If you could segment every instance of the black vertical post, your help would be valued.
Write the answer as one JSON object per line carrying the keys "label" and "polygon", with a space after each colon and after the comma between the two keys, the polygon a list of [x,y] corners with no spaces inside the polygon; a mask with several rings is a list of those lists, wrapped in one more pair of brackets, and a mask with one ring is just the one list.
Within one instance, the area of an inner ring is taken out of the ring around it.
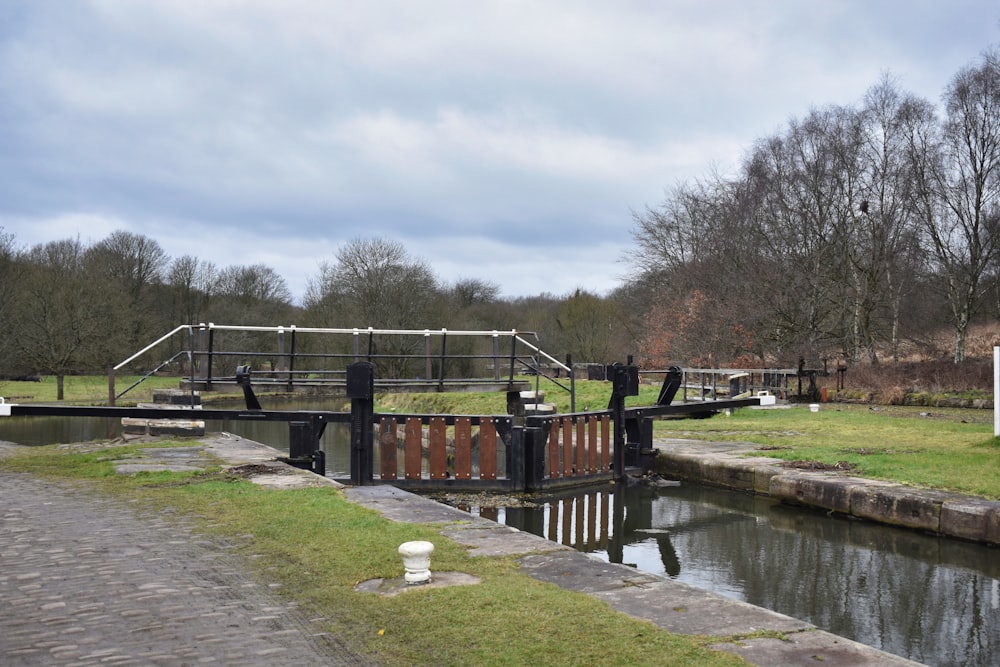
{"label": "black vertical post", "polygon": [[291,329],[290,342],[290,346],[288,362],[288,391],[292,391],[293,389],[295,366],[296,344],[296,330],[294,326]]}
{"label": "black vertical post", "polygon": [[511,431],[509,444],[507,448],[507,475],[512,491],[522,491],[526,490],[525,440],[525,428],[521,426],[514,426]]}
{"label": "black vertical post", "polygon": [[532,419],[532,424],[524,429],[523,443],[524,447],[524,469],[525,473],[524,490],[530,492],[539,491],[544,477],[544,462],[546,441],[545,430]]}
{"label": "black vertical post", "polygon": [[355,362],[347,367],[347,395],[351,400],[351,484],[356,485],[371,485],[373,481],[373,453],[374,445],[373,438],[374,368],[372,362]]}
{"label": "black vertical post", "polygon": [[515,372],[516,350],[516,337],[512,332],[511,339],[510,364],[509,375],[509,383],[513,383]]}
{"label": "black vertical post", "polygon": [[625,457],[627,445],[626,436],[625,397],[638,395],[638,367],[617,363],[607,368],[607,376],[612,380],[612,395],[609,405],[612,415],[614,433],[613,442],[612,463],[614,479],[621,482],[625,476]]}
{"label": "black vertical post", "polygon": [[570,399],[570,413],[576,413],[575,398],[575,375],[573,367],[572,358],[571,354],[566,354],[566,365],[569,369]]}
{"label": "black vertical post", "polygon": [[205,391],[212,391],[212,376],[213,372],[212,367],[213,363],[214,341],[214,329],[210,322],[208,333],[207,358],[206,380]]}
{"label": "black vertical post", "polygon": [[612,381],[612,395],[609,407],[612,412],[612,424],[614,432],[613,436],[612,465],[614,479],[620,481],[624,479],[625,461],[625,415],[624,411],[625,403],[624,368],[621,364],[616,364],[609,369],[609,375]]}
{"label": "black vertical post", "polygon": [[447,331],[443,329],[441,336],[441,348],[439,366],[438,391],[442,392],[444,389],[445,370],[446,358],[446,345]]}
{"label": "black vertical post", "polygon": [[494,381],[499,382],[500,380],[499,357],[499,338],[498,334],[495,330],[492,335],[493,351]]}

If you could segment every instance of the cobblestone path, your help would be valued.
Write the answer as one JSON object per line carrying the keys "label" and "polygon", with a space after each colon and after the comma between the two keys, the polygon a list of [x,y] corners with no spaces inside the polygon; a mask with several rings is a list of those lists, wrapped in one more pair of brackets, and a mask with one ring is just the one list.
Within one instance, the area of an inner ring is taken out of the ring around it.
{"label": "cobblestone path", "polygon": [[79,666],[148,665],[358,665],[371,664],[347,651],[331,636],[318,633],[298,611],[251,577],[222,545],[194,535],[177,518],[137,510],[124,501],[99,497],[86,491],[24,475],[0,472],[0,663],[6,667],[44,665]]}

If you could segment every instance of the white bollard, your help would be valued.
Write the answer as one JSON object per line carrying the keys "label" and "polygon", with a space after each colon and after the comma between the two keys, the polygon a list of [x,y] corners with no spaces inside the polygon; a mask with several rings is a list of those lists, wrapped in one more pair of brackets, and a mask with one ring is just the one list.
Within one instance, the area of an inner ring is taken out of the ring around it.
{"label": "white bollard", "polygon": [[434,549],[434,545],[427,541],[413,541],[403,543],[397,550],[402,557],[405,570],[404,579],[407,585],[427,583],[431,581],[430,562],[430,556]]}

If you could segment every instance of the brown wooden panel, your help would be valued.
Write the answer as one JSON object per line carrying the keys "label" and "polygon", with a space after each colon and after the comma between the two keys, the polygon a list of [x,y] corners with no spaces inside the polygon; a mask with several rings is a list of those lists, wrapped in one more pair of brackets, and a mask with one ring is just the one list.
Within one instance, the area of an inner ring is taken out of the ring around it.
{"label": "brown wooden panel", "polygon": [[578,476],[586,475],[587,471],[586,454],[585,421],[583,418],[577,418],[576,423],[575,450],[575,458],[576,462],[575,469]]}
{"label": "brown wooden panel", "polygon": [[585,538],[585,515],[586,497],[582,496],[577,496],[575,500],[575,519],[574,523],[575,533],[574,546],[579,549],[584,548]]}
{"label": "brown wooden panel", "polygon": [[597,416],[591,416],[587,418],[588,432],[587,444],[588,456],[588,471],[594,473],[598,471],[599,467],[599,447],[597,425]]}
{"label": "brown wooden panel", "polygon": [[572,418],[565,417],[561,419],[562,424],[563,474],[567,477],[572,476],[574,459],[573,460],[572,437]]}
{"label": "brown wooden panel", "polygon": [[559,422],[554,420],[550,425],[548,444],[549,477],[553,479],[559,478],[562,473],[562,468],[560,460],[559,435]]}
{"label": "brown wooden panel", "polygon": [[601,417],[601,472],[608,472],[610,469],[610,464],[611,454],[610,456],[611,444],[609,441],[610,433],[609,425],[611,421],[607,415]]}
{"label": "brown wooden panel", "polygon": [[421,465],[422,463],[422,427],[420,418],[407,418],[405,425],[405,449],[404,453],[405,465],[405,479],[421,479],[422,475]]}
{"label": "brown wooden panel", "polygon": [[430,477],[435,480],[447,479],[447,430],[446,419],[439,417],[432,417],[429,422]]}
{"label": "brown wooden panel", "polygon": [[380,447],[380,475],[382,480],[396,480],[398,476],[396,421],[392,418],[386,417],[380,421],[380,435],[379,439]]}
{"label": "brown wooden panel", "polygon": [[471,419],[467,417],[456,417],[455,422],[455,475],[456,479],[465,480],[471,479],[472,475],[471,432]]}
{"label": "brown wooden panel", "polygon": [[480,421],[479,442],[480,459],[479,463],[480,469],[480,479],[487,480],[495,480],[497,475],[497,455],[496,451],[497,435],[493,418],[485,418]]}

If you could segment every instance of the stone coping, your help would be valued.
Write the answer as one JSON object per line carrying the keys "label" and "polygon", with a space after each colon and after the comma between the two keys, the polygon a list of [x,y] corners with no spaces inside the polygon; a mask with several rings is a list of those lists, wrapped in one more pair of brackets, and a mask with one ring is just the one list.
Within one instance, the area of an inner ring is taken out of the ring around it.
{"label": "stone coping", "polygon": [[728,488],[768,495],[786,502],[819,508],[882,523],[1000,546],[1000,502],[954,493],[908,486],[892,482],[854,477],[843,471],[790,469],[783,467],[780,459],[746,455],[757,450],[753,444],[708,442],[692,440],[670,439],[657,442],[656,471],[661,474]]}

